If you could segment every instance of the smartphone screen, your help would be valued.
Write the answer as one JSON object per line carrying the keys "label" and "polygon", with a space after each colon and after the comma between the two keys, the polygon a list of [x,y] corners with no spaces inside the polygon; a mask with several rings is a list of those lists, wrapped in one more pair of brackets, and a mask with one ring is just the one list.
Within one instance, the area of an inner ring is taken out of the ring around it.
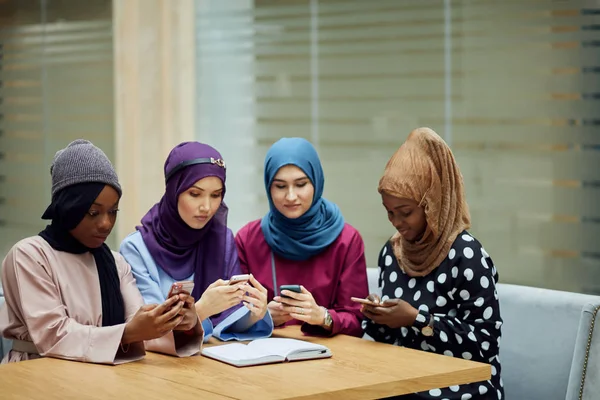
{"label": "smartphone screen", "polygon": [[284,290],[286,290],[291,291],[297,293],[301,293],[301,286],[299,285],[281,285],[279,288],[279,292],[282,298],[289,298],[289,296],[286,296],[280,293]]}

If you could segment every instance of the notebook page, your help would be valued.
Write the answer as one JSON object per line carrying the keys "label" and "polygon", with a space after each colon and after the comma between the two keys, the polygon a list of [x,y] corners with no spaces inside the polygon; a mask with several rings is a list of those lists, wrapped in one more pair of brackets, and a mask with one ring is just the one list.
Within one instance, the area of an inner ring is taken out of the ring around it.
{"label": "notebook page", "polygon": [[256,360],[274,353],[263,352],[259,349],[255,349],[243,344],[237,343],[228,344],[210,347],[211,348],[204,348],[202,352],[204,354],[209,354],[217,358],[235,361],[236,360],[242,361],[243,360]]}
{"label": "notebook page", "polygon": [[267,338],[263,339],[257,339],[248,344],[247,346],[256,350],[263,354],[278,355],[285,358],[290,354],[297,352],[328,350],[325,346],[295,339],[279,338]]}

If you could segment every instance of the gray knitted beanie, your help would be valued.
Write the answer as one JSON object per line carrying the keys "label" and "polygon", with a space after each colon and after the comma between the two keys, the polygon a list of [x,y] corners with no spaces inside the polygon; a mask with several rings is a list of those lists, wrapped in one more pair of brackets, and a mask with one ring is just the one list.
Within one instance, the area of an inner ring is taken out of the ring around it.
{"label": "gray knitted beanie", "polygon": [[66,148],[59,150],[55,155],[50,170],[52,181],[52,196],[66,187],[77,184],[95,182],[108,184],[114,188],[121,197],[122,190],[119,184],[117,175],[110,161],[102,150],[86,140],[82,139],[77,139],[69,144]]}

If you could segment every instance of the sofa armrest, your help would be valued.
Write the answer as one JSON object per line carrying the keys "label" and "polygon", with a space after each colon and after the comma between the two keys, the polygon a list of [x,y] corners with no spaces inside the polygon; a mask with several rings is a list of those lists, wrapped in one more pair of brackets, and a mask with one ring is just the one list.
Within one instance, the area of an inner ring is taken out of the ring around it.
{"label": "sofa armrest", "polygon": [[[3,359],[5,354],[9,352],[12,347],[12,340],[6,339],[5,338],[0,336],[0,360],[2,360]],[[5,299],[2,294],[1,287],[0,285],[0,308],[4,306]]]}
{"label": "sofa armrest", "polygon": [[583,308],[579,325],[575,349],[570,372],[566,400],[592,400],[597,399],[598,393],[600,393],[600,304],[588,304]]}

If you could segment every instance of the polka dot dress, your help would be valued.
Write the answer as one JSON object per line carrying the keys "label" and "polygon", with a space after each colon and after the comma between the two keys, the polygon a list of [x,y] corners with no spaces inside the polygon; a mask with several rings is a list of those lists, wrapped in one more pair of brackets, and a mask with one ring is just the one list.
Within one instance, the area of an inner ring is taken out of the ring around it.
{"label": "polka dot dress", "polygon": [[[492,374],[491,380],[464,385],[459,385],[398,397],[398,399],[434,399],[445,400],[496,399],[500,400],[504,398],[500,361],[498,357],[502,322],[500,315],[496,286],[498,275],[493,262],[480,243],[466,231],[458,235],[446,259],[427,276],[411,278],[402,271],[388,241],[381,251],[379,259],[380,274],[379,285],[383,300],[391,298],[402,298],[420,311],[413,326],[394,329],[366,320],[365,332],[377,341],[469,360],[491,364]],[[432,316],[434,335],[423,336],[420,329],[428,325]]]}

